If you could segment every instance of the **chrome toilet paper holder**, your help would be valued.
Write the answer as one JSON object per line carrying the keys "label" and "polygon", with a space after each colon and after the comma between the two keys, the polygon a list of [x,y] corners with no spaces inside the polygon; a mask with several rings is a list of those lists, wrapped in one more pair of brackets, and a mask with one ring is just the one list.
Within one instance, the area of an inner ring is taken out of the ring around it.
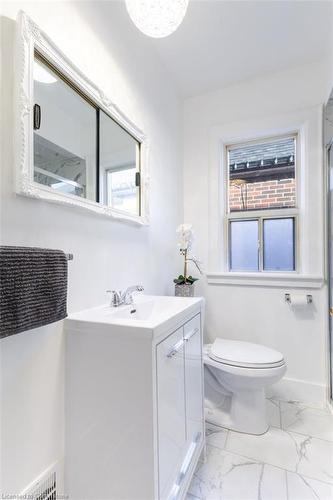
{"label": "chrome toilet paper holder", "polygon": [[[291,304],[292,303],[291,298],[291,294],[289,293],[285,293],[285,302],[289,304]],[[306,294],[307,304],[312,304],[313,302],[313,296],[310,294]]]}

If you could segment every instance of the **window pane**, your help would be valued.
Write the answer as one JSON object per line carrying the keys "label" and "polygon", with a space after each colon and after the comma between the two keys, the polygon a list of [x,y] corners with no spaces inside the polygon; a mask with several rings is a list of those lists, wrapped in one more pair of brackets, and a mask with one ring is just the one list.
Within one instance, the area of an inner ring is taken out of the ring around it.
{"label": "window pane", "polygon": [[112,207],[120,210],[132,213],[136,213],[137,207],[137,197],[136,193],[137,189],[135,185],[135,175],[136,169],[135,168],[115,171],[109,170],[107,173],[107,204]]}
{"label": "window pane", "polygon": [[258,271],[258,240],[259,236],[258,231],[258,220],[252,220],[248,221],[234,221],[230,222],[230,269],[233,271]]}
{"label": "window pane", "polygon": [[294,240],[294,218],[282,218],[280,219],[269,219],[263,221],[264,258],[264,270],[271,271],[292,271],[295,269]]}
{"label": "window pane", "polygon": [[140,143],[135,139],[106,113],[100,110],[100,182],[101,202],[113,208],[133,214],[140,215],[140,188],[136,186],[136,174],[140,169]]}
{"label": "window pane", "polygon": [[288,208],[296,206],[295,156],[296,152],[295,148],[296,142],[295,137],[286,137],[260,143],[250,143],[234,146],[228,148],[229,188],[229,211],[244,211],[277,208]]}
{"label": "window pane", "polygon": [[59,192],[73,194],[85,198],[96,200],[96,109],[84,99],[71,87],[39,59],[35,58],[33,71],[34,83],[34,98],[35,108],[40,110],[40,123],[34,123],[34,180]]}

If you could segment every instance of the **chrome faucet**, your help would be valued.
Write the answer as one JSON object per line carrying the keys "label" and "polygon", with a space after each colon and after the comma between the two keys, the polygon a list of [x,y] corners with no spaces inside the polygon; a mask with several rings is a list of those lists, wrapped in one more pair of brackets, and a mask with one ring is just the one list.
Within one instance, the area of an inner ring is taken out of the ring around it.
{"label": "chrome faucet", "polygon": [[111,294],[111,298],[110,305],[112,307],[117,307],[121,305],[129,305],[133,303],[133,293],[136,292],[140,292],[144,290],[143,286],[139,285],[129,286],[124,292],[118,291],[120,292],[118,292],[114,290],[106,290],[108,291],[106,292]]}

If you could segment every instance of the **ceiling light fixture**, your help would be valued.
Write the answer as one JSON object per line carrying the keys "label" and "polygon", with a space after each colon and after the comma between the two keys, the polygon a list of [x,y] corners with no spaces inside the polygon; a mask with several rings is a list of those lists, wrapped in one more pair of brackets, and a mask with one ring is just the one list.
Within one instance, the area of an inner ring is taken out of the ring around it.
{"label": "ceiling light fixture", "polygon": [[126,0],[126,8],[131,19],[138,29],[148,36],[155,38],[163,38],[173,33],[183,21],[188,5],[189,0]]}

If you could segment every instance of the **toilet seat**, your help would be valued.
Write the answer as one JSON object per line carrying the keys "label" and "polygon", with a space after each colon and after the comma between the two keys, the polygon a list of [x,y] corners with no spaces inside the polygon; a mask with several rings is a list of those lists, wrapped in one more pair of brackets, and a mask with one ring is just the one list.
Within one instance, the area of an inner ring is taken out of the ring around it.
{"label": "toilet seat", "polygon": [[207,348],[207,353],[209,357],[216,362],[226,365],[242,368],[261,369],[279,367],[284,365],[285,363],[283,356],[280,352],[262,345],[241,341],[222,339],[217,339]]}

